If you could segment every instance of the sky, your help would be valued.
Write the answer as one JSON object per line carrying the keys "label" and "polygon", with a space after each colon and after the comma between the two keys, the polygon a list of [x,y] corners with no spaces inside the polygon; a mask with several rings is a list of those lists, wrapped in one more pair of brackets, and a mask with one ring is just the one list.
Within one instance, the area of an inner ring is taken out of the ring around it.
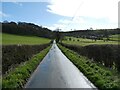
{"label": "sky", "polygon": [[63,31],[80,30],[84,30],[88,29],[92,27],[94,29],[101,29],[118,28],[118,4],[119,0],[36,0],[32,1],[22,0],[5,0],[0,3],[1,8],[0,9],[0,21],[4,21],[6,20],[10,22],[10,21],[19,22],[25,22],[32,23],[36,24],[40,26],[46,27],[52,30],[58,29],[58,28],[62,30]]}

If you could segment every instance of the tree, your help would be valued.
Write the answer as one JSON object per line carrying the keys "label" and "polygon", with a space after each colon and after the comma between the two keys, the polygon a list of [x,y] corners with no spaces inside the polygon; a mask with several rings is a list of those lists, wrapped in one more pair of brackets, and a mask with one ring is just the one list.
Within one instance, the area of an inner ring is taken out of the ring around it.
{"label": "tree", "polygon": [[73,39],[69,38],[69,42],[70,41]]}
{"label": "tree", "polygon": [[109,39],[109,34],[107,30],[104,31],[104,36],[106,39],[107,42]]}
{"label": "tree", "polygon": [[59,42],[61,38],[60,29],[58,28],[54,31],[55,33],[55,38],[57,44]]}
{"label": "tree", "polygon": [[41,26],[36,25],[32,23],[20,22],[17,23],[13,22],[9,22],[5,21],[3,22],[2,23],[2,32],[4,33],[15,34],[20,35],[35,36],[48,38],[52,39],[53,37],[53,32],[50,30]]}

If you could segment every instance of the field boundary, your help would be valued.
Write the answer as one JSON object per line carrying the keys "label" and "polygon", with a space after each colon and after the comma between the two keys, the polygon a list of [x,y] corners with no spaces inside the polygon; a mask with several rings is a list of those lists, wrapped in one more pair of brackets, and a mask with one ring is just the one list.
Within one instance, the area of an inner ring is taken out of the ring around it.
{"label": "field boundary", "polygon": [[85,57],[82,56],[77,54],[77,53],[71,50],[60,45],[58,45],[61,50],[67,57],[67,59],[68,57],[70,61],[71,60],[74,65],[82,72],[83,72],[84,75],[97,87],[99,88],[97,89],[103,90],[110,89],[115,90],[119,90],[120,88],[120,80],[118,76],[111,71],[104,67],[99,66],[94,62]]}
{"label": "field boundary", "polygon": [[3,77],[2,80],[2,88],[24,88],[24,86],[28,80],[32,73],[37,67],[38,65],[43,59],[48,52],[51,46],[48,47],[40,52],[40,53],[37,54],[28,61],[24,62],[23,64],[18,66],[19,67],[14,68],[16,69],[12,71],[7,74],[7,76]]}

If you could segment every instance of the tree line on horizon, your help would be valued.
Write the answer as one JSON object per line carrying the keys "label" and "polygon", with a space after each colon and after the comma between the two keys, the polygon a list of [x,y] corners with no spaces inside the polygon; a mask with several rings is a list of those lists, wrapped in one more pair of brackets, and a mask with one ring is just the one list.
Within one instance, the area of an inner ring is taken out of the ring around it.
{"label": "tree line on horizon", "polygon": [[120,29],[118,28],[114,29],[106,29],[92,30],[79,30],[75,31],[63,32],[63,35],[66,36],[70,36],[79,38],[80,37],[81,38],[85,38],[92,39],[92,37],[93,37],[100,40],[104,38],[109,38],[110,35],[120,34]]}
{"label": "tree line on horizon", "polygon": [[47,28],[33,24],[33,23],[19,22],[18,23],[14,22],[2,22],[2,32],[4,33],[15,34],[20,35],[35,36],[47,38],[53,38],[53,32]]}
{"label": "tree line on horizon", "polygon": [[4,33],[15,34],[20,35],[35,36],[47,38],[54,39],[59,42],[59,40],[64,38],[64,36],[68,36],[85,38],[92,38],[90,37],[94,38],[92,37],[99,39],[103,38],[104,37],[108,38],[111,35],[120,34],[120,30],[119,28],[113,29],[108,29],[92,30],[84,30],[70,31],[64,32],[60,31],[57,29],[53,31],[47,28],[33,24],[34,23],[18,22],[17,23],[12,21],[11,22],[5,21],[2,22],[0,22],[1,25],[2,23],[2,32]]}

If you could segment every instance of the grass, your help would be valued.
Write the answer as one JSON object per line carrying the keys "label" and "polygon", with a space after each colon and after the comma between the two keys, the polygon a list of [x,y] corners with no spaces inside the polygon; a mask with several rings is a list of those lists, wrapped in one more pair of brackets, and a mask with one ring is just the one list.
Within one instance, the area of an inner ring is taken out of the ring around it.
{"label": "grass", "polygon": [[71,37],[71,39],[72,40],[68,40],[68,38],[70,38],[70,37],[67,37],[66,36],[66,40],[63,40],[62,42],[67,44],[76,45],[85,46],[95,44],[100,44],[98,45],[103,44],[118,44],[118,41],[108,41],[104,42],[103,40],[99,40],[95,41],[90,39],[86,39],[80,38]]}
{"label": "grass", "polygon": [[45,56],[49,50],[50,49],[50,45],[49,47],[45,49],[33,57],[28,61],[25,62],[21,64],[12,71],[10,72],[5,76],[4,76],[2,80],[3,80],[2,84],[2,88],[23,88],[28,79],[33,71],[35,70],[38,65]]}
{"label": "grass", "polygon": [[120,34],[115,34],[117,35],[112,35],[110,36],[110,40],[116,41],[120,41]]}
{"label": "grass", "polygon": [[1,34],[0,32],[0,36],[2,36],[2,43],[0,43],[1,44],[5,45],[18,44],[28,44],[32,45],[37,44],[45,44],[50,42],[50,39],[38,37],[32,36],[25,36],[15,35],[3,33]]}
{"label": "grass", "polygon": [[96,63],[85,57],[79,55],[75,52],[71,50],[68,50],[70,49],[64,47],[60,45],[59,46],[59,47],[65,55],[69,58],[72,63],[73,61],[74,66],[75,64],[77,68],[91,81],[98,89],[103,90],[110,89],[115,90],[119,90],[120,88],[120,77],[117,72],[113,71],[111,71],[107,68],[103,66],[99,65],[97,64],[99,63]]}

